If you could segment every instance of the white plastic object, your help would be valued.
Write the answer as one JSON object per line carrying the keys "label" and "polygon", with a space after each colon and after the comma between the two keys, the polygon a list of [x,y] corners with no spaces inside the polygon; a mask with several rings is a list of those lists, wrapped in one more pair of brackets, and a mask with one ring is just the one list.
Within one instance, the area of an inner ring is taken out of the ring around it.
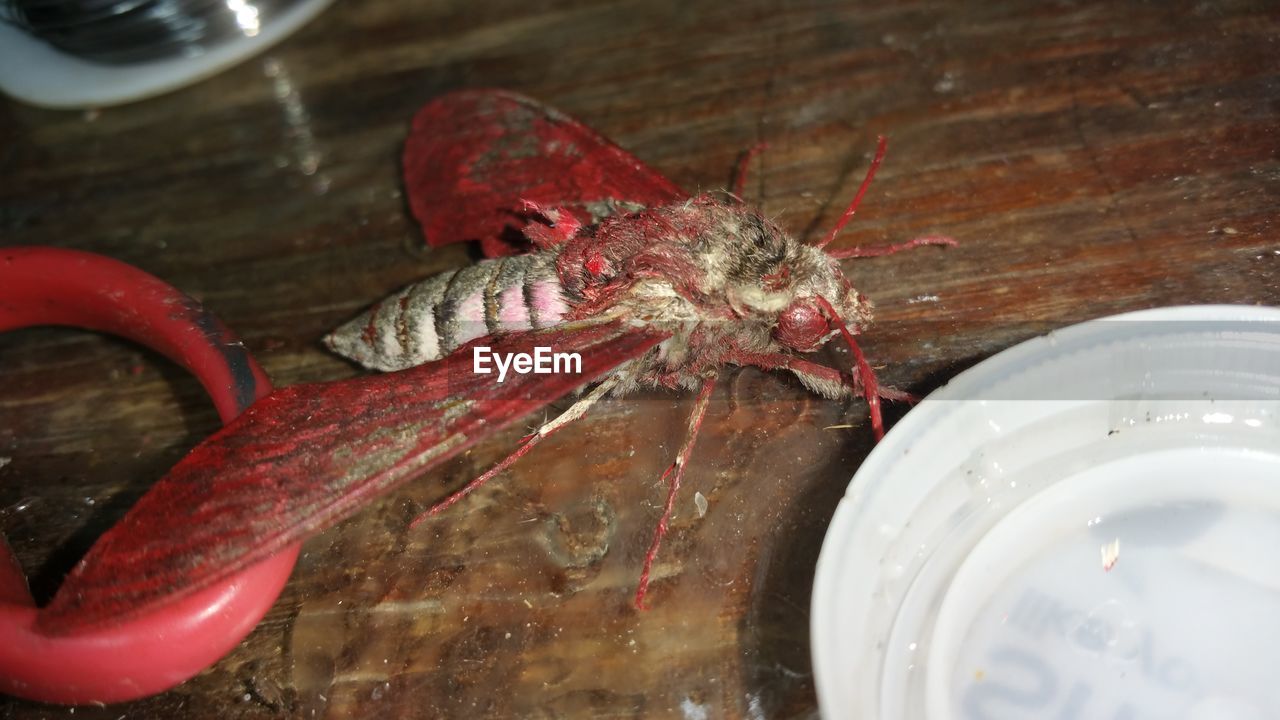
{"label": "white plastic object", "polygon": [[1085,323],[1019,344],[962,373],[918,405],[881,442],[858,470],[828,530],[817,568],[811,617],[813,656],[822,717],[832,720],[1025,720],[1256,719],[1280,717],[1280,685],[1273,678],[1280,656],[1280,309],[1241,306],[1194,306],[1143,311]]}
{"label": "white plastic object", "polygon": [[213,75],[265,49],[292,33],[324,10],[333,0],[302,0],[267,21],[251,35],[237,36],[193,56],[118,65],[97,63],[72,56],[8,24],[0,23],[0,91],[18,100],[37,106],[56,109],[105,107],[144,99],[172,91]]}

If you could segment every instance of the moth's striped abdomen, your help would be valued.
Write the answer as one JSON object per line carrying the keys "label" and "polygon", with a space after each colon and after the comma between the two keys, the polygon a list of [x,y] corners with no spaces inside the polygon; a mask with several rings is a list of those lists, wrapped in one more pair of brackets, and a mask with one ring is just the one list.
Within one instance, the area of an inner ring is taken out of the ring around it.
{"label": "moth's striped abdomen", "polygon": [[441,273],[402,289],[324,338],[329,348],[374,370],[399,370],[435,360],[470,340],[490,334],[541,328],[558,324],[568,310],[555,269],[555,252],[547,252],[485,260],[474,265]]}

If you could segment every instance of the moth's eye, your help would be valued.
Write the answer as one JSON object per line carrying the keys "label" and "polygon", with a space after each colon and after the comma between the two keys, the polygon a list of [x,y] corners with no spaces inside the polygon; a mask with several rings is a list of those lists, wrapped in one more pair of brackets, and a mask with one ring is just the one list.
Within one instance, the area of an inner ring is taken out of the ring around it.
{"label": "moth's eye", "polygon": [[825,315],[811,298],[802,298],[793,302],[780,313],[774,333],[775,339],[783,345],[796,351],[810,352],[818,348],[831,331],[830,325]]}

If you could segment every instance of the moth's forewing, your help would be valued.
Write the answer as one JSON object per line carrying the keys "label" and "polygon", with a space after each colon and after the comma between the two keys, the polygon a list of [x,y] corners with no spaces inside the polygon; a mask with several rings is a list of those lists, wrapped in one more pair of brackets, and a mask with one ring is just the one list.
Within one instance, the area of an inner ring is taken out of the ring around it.
{"label": "moth's forewing", "polygon": [[[296,385],[268,395],[188,454],[116,525],[101,537],[67,579],[41,618],[45,631],[56,634],[128,617],[202,589],[348,517],[365,504],[583,384],[646,352],[666,336],[609,323],[560,327],[478,339],[438,361],[398,372],[327,383]],[[499,384],[493,376],[473,373],[473,347],[484,344],[497,353],[532,353],[537,346],[581,354],[581,374],[512,374]]]}

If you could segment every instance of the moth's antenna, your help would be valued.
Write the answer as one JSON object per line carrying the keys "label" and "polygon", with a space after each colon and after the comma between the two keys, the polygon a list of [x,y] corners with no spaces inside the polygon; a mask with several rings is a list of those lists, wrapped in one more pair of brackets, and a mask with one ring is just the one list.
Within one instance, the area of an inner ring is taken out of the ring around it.
{"label": "moth's antenna", "polygon": [[865,177],[859,189],[841,218],[827,237],[815,246],[819,248],[824,248],[836,238],[855,213],[887,151],[887,138],[882,135],[878,137],[878,144],[876,153]]}
{"label": "moth's antenna", "polygon": [[838,328],[854,355],[863,395],[868,404],[873,431],[878,442],[884,437],[884,425],[881,410],[881,402],[879,386],[874,371],[859,347],[853,335],[831,303],[820,294],[814,298],[826,311],[831,322]]}

